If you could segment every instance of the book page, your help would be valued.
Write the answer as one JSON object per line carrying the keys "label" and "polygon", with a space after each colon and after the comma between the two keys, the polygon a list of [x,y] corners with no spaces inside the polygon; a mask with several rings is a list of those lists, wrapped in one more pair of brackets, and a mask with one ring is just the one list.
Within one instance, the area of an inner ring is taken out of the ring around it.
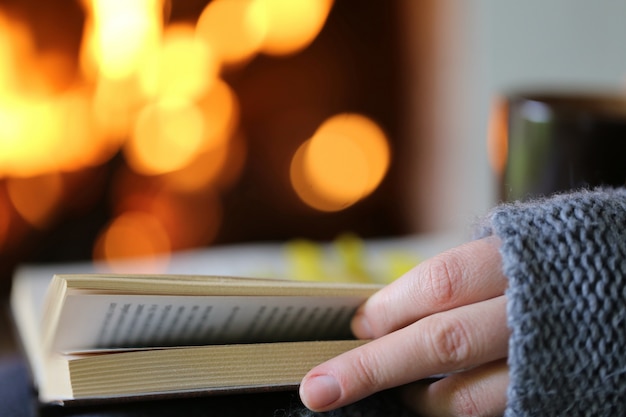
{"label": "book page", "polygon": [[89,351],[103,349],[158,347],[190,345],[338,339],[351,338],[349,323],[356,309],[365,299],[361,297],[235,296],[168,296],[81,294],[67,294],[53,345],[54,350],[65,352]]}

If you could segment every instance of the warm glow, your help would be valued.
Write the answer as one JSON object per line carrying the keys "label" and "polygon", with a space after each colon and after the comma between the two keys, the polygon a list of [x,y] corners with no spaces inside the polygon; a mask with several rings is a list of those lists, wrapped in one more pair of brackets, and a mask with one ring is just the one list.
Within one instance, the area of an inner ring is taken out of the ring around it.
{"label": "warm glow", "polygon": [[508,106],[506,100],[502,98],[496,98],[492,104],[488,127],[487,146],[489,161],[493,171],[497,174],[502,174],[505,168],[508,154]]}
{"label": "warm glow", "polygon": [[357,202],[362,197],[367,184],[368,170],[367,157],[356,141],[348,137],[328,133],[314,136],[310,141],[303,157],[303,169],[305,177],[309,180],[312,187],[311,191],[318,193],[329,204],[315,208],[327,211],[333,211],[343,209]]}
{"label": "warm glow", "polygon": [[163,22],[163,5],[162,0],[92,0],[87,2],[90,13],[87,19],[82,54],[83,70],[89,74],[93,72],[95,66],[103,76],[112,79],[120,79],[128,77],[137,72],[141,66],[145,65],[145,60],[149,59],[160,39]]}
{"label": "warm glow", "polygon": [[167,174],[164,178],[167,185],[173,189],[188,192],[199,192],[215,184],[220,175],[223,171],[228,157],[229,147],[225,145],[210,151],[205,151],[197,155],[188,165],[181,169]]}
{"label": "warm glow", "polygon": [[39,72],[40,68],[36,64],[31,33],[23,26],[16,21],[11,21],[0,13],[0,176],[11,175],[25,176],[36,175],[55,169],[58,162],[49,156],[57,149],[60,124],[57,119],[60,113],[55,98],[47,94],[49,87],[41,83],[47,78]]}
{"label": "warm glow", "polygon": [[343,114],[331,118],[320,127],[313,137],[304,143],[295,154],[291,166],[291,179],[293,187],[303,201],[314,208],[324,211],[337,211],[348,207],[370,194],[379,184],[387,170],[390,158],[387,138],[378,125],[363,116],[351,114]]}
{"label": "warm glow", "polygon": [[56,52],[36,53],[29,32],[15,21],[10,24],[0,15],[0,176],[16,176],[23,177],[38,176],[53,172],[75,170],[104,161],[114,149],[94,139],[92,117],[90,109],[91,93],[87,88],[78,87],[71,80],[67,57]]}
{"label": "warm glow", "polygon": [[[32,97],[28,99],[4,96],[0,100],[0,175],[31,176],[58,170],[60,161],[63,157],[62,126],[63,109],[57,100],[38,97]],[[58,158],[50,157],[57,154]]]}
{"label": "warm glow", "polygon": [[8,195],[13,206],[23,219],[36,228],[45,228],[49,223],[54,213],[60,206],[61,200],[63,193],[63,182],[60,174],[50,174],[29,178],[9,178],[6,182]]}
{"label": "warm glow", "polygon": [[145,97],[138,84],[136,79],[132,78],[121,80],[111,80],[104,78],[100,78],[96,85],[93,93],[91,106],[95,123],[96,133],[109,139],[110,141],[119,143],[129,135],[132,130],[134,122],[139,111],[145,103]]}
{"label": "warm glow", "polygon": [[183,193],[171,192],[164,190],[154,195],[150,202],[150,211],[159,221],[163,226],[168,236],[172,251],[207,245],[215,239],[222,219],[222,208],[221,203],[215,193],[205,190],[201,193]]}
{"label": "warm glow", "polygon": [[205,150],[209,151],[221,147],[226,143],[233,133],[239,122],[239,104],[236,96],[228,84],[221,80],[217,80],[211,89],[198,103],[203,114],[204,120]]}
{"label": "warm glow", "polygon": [[267,16],[267,26],[268,30],[262,48],[263,53],[273,55],[283,55],[295,53],[305,48],[312,42],[322,29],[333,4],[333,0],[261,0],[265,4]]}
{"label": "warm glow", "polygon": [[102,135],[97,134],[95,130],[94,116],[91,107],[91,99],[84,90],[73,90],[59,96],[57,102],[56,109],[58,113],[56,117],[59,123],[59,129],[55,132],[56,140],[55,146],[56,150],[54,158],[57,162],[58,170],[71,171],[103,163],[111,157],[119,148],[118,143],[112,142]]}
{"label": "warm glow", "polygon": [[206,189],[211,187],[221,189],[226,188],[239,178],[245,161],[245,141],[237,137],[233,137],[229,143],[198,154],[192,162],[182,169],[169,173],[164,176],[165,183],[172,189],[185,192],[201,192]]}
{"label": "warm glow", "polygon": [[221,189],[227,189],[233,186],[241,176],[243,172],[248,154],[247,142],[245,136],[240,132],[231,138],[228,150],[227,158],[218,178],[217,177],[216,186]]}
{"label": "warm glow", "polygon": [[11,20],[0,10],[0,93],[3,94],[14,91],[22,87],[27,87],[28,83],[24,78],[24,71],[32,65],[32,56],[33,42],[32,35],[28,28],[16,20]]}
{"label": "warm glow", "polygon": [[12,213],[11,214],[10,204],[7,197],[4,193],[0,192],[0,251],[8,243],[13,244],[16,242],[10,241],[10,229]]}
{"label": "warm glow", "polygon": [[342,205],[329,200],[320,192],[314,188],[315,186],[307,176],[304,167],[304,162],[310,143],[310,138],[300,146],[295,153],[292,159],[290,167],[290,178],[292,186],[302,201],[303,201],[309,206],[324,211],[337,211],[352,205],[356,201],[347,201]]}
{"label": "warm glow", "polygon": [[[309,45],[321,31],[334,0],[209,0],[195,23],[190,20],[189,5],[174,9],[168,0],[79,0],[84,9],[84,21],[68,22],[68,31],[60,34],[61,46],[53,44],[57,39],[36,39],[27,25],[0,10],[0,175],[4,205],[0,204],[0,243],[12,244],[17,226],[29,231],[58,225],[59,219],[92,205],[94,196],[103,197],[100,187],[114,175],[113,220],[101,230],[93,249],[94,259],[105,261],[114,269],[121,264],[116,261],[131,258],[163,261],[171,251],[207,245],[217,238],[224,215],[220,193],[235,183],[244,171],[248,149],[241,123],[240,104],[234,91],[219,75],[229,65],[229,77],[258,54],[283,55],[296,53]],[[337,211],[364,198],[376,188],[387,170],[389,147],[370,138],[376,124],[360,116],[351,115],[349,123],[329,119],[297,154],[292,165],[292,182],[302,199],[319,210]],[[68,201],[69,194],[94,171],[94,191]],[[122,151],[124,159],[101,169],[92,167],[102,164]],[[69,39],[72,30],[78,30],[82,22],[82,39]],[[49,22],[63,30],[64,22]],[[78,56],[69,55],[79,46]]]}
{"label": "warm glow", "polygon": [[189,24],[176,24],[168,27],[163,36],[163,43],[154,60],[143,68],[140,75],[142,85],[147,94],[162,99],[171,99],[194,100],[202,97],[215,81],[219,70],[219,66],[214,53],[208,44],[195,36],[195,28]]}
{"label": "warm glow", "polygon": [[384,177],[388,169],[390,162],[390,150],[388,140],[384,131],[372,120],[362,115],[351,113],[347,113],[337,115],[329,119],[321,125],[316,134],[335,134],[352,138],[358,145],[367,159],[368,169],[368,177],[367,184],[364,190],[364,194],[368,194],[374,190],[380,183]]}
{"label": "warm glow", "polygon": [[156,217],[149,213],[136,211],[137,212],[125,212],[117,217],[102,231],[97,240],[94,250],[94,259],[112,262],[120,259],[141,257],[146,258],[154,257],[169,252],[171,247],[167,234],[163,226]]}
{"label": "warm glow", "polygon": [[32,49],[29,33],[16,23],[5,26],[5,20],[0,17],[0,31],[7,43],[0,41],[0,109],[0,176],[36,176],[52,172],[75,170],[104,161],[116,149],[96,139],[91,111],[91,92],[86,88],[76,87],[66,88],[72,83],[69,77],[71,73],[65,56],[52,52],[35,55]]}
{"label": "warm glow", "polygon": [[114,206],[112,210],[116,213],[150,213],[162,228],[169,242],[169,247],[172,251],[209,244],[215,237],[221,223],[222,215],[222,206],[215,189],[207,188],[200,190],[193,189],[189,191],[170,186],[169,175],[160,177],[148,178],[123,169],[117,176],[114,182],[113,195]]}
{"label": "warm glow", "polygon": [[128,164],[137,172],[149,175],[162,174],[183,168],[192,161],[197,152],[202,149],[204,141],[204,124],[202,112],[196,105],[179,101],[162,101],[147,106],[139,115],[132,135],[124,149]]}
{"label": "warm glow", "polygon": [[226,65],[239,63],[247,60],[257,53],[264,40],[267,29],[267,22],[264,4],[261,0],[215,0],[208,3],[198,19],[197,30],[199,37],[207,41],[217,55],[219,60]]}

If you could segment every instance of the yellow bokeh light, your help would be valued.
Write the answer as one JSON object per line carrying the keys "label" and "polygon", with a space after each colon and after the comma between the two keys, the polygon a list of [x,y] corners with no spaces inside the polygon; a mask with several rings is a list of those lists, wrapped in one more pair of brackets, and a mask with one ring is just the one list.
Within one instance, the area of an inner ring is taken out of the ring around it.
{"label": "yellow bokeh light", "polygon": [[81,59],[85,73],[90,74],[94,72],[94,67],[105,77],[112,79],[121,79],[135,74],[153,52],[160,39],[163,22],[163,0],[90,0],[87,5],[90,14],[86,23],[81,54]]}
{"label": "yellow bokeh light", "polygon": [[219,64],[214,53],[207,42],[203,41],[195,35],[195,28],[190,24],[181,23],[168,26],[164,32],[162,45],[152,61],[143,67],[140,73],[140,82],[147,95],[161,99],[169,99],[196,100],[203,96],[211,87],[217,78],[219,70]]}
{"label": "yellow bokeh light", "polygon": [[0,176],[19,176],[23,177],[34,176],[57,171],[71,171],[104,162],[117,148],[111,144],[103,141],[102,137],[95,135],[89,99],[86,91],[77,89],[53,96],[0,96]]}
{"label": "yellow bokeh light", "polygon": [[149,175],[162,174],[183,168],[192,161],[196,154],[202,149],[204,140],[204,124],[202,112],[196,105],[187,102],[177,101],[161,101],[146,106],[139,115],[132,135],[124,148],[126,158],[129,165],[137,172]]}
{"label": "yellow bokeh light", "polygon": [[51,220],[56,210],[58,210],[61,202],[64,188],[63,181],[60,174],[56,173],[27,178],[8,178],[6,181],[8,196],[13,206],[23,219],[36,228],[45,228]]}
{"label": "yellow bokeh light", "polygon": [[[4,175],[31,176],[56,170],[60,162],[55,158],[50,158],[62,148],[59,142],[60,137],[61,123],[59,116],[60,111],[55,100],[38,97],[28,99],[4,96],[0,101],[0,166]],[[34,119],[38,123],[33,123]]]}
{"label": "yellow bokeh light", "polygon": [[132,258],[142,258],[147,259],[169,253],[171,246],[166,232],[159,220],[149,213],[137,211],[129,211],[121,214],[112,220],[104,229],[98,237],[94,249],[94,259],[112,263],[118,260]]}
{"label": "yellow bokeh light", "polygon": [[221,62],[226,65],[235,64],[248,60],[258,52],[265,38],[267,26],[266,10],[262,1],[258,0],[215,0],[208,3],[198,19],[197,26],[197,33],[199,37],[209,43]]}
{"label": "yellow bokeh light", "polygon": [[284,55],[296,53],[305,48],[316,38],[325,23],[333,4],[333,0],[262,0],[265,6],[267,17],[267,31],[262,48],[262,52],[271,55]]}
{"label": "yellow bokeh light", "polygon": [[342,114],[334,117],[322,124],[313,137],[302,144],[292,159],[290,174],[293,188],[302,200],[310,206],[323,211],[337,211],[348,207],[370,194],[381,182],[387,170],[390,158],[390,153],[387,138],[377,124],[364,116],[353,114]]}

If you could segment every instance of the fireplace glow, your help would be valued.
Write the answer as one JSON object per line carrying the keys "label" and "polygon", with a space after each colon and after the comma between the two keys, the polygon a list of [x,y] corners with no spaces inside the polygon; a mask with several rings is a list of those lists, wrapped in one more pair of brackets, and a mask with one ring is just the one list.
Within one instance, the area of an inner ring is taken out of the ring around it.
{"label": "fireplace glow", "polygon": [[[0,178],[6,184],[0,198],[0,222],[0,248],[21,231],[6,220],[14,213],[30,227],[45,231],[72,203],[68,195],[70,174],[104,165],[116,157],[124,162],[113,176],[112,220],[103,227],[93,245],[93,258],[104,260],[159,253],[211,244],[225,215],[221,193],[236,185],[250,155],[245,131],[241,128],[242,116],[240,99],[228,82],[229,71],[239,71],[259,55],[291,56],[308,47],[320,33],[332,8],[334,0],[215,0],[208,2],[195,21],[168,21],[171,4],[164,0],[83,0],[84,24],[78,55],[72,59],[59,53],[38,51],[27,24],[0,12]],[[387,136],[375,121],[359,113],[341,113],[320,122],[317,132],[300,146],[284,175],[291,178],[292,192],[313,209],[325,212],[342,211],[373,193],[387,173],[391,155]]]}

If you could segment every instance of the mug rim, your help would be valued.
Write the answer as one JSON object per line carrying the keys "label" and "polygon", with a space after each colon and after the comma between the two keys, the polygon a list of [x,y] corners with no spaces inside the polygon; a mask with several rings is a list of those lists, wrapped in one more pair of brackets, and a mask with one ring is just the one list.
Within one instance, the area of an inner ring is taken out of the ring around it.
{"label": "mug rim", "polygon": [[575,113],[579,112],[592,113],[598,115],[608,115],[626,117],[626,92],[622,93],[614,91],[596,89],[590,90],[554,90],[539,89],[535,90],[521,90],[512,92],[506,95],[506,101],[510,104],[522,104],[525,102],[533,102],[540,103],[556,112],[570,112]]}

